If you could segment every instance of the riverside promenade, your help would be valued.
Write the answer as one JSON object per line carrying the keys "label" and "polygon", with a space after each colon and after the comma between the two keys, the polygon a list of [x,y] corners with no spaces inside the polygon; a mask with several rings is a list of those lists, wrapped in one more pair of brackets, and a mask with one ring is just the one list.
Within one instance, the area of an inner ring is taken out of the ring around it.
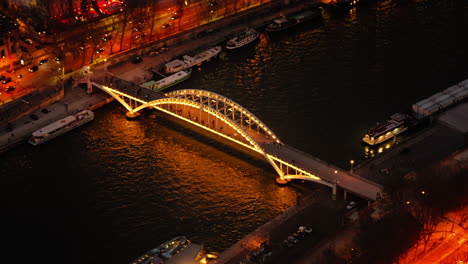
{"label": "riverside promenade", "polygon": [[[151,44],[147,44],[137,49],[125,51],[114,55],[105,62],[101,62],[90,66],[90,70],[95,74],[92,78],[98,79],[108,72],[128,81],[140,84],[152,77],[152,69],[160,69],[166,63],[178,57],[206,47],[219,44],[225,41],[229,35],[243,30],[246,26],[258,28],[264,26],[281,13],[286,14],[297,11],[307,5],[317,3],[313,0],[299,2],[286,5],[281,2],[271,2],[251,8],[237,14],[168,37]],[[110,96],[102,92],[96,92],[90,95],[83,89],[73,87],[69,84],[62,90],[41,94],[34,92],[0,107],[0,118],[6,125],[0,125],[0,154],[20,144],[25,143],[34,131],[69,115],[84,109],[96,109],[113,100]],[[170,50],[155,57],[146,56],[147,52],[155,46],[167,46]],[[75,77],[79,77],[82,73],[81,69],[65,75],[64,80]],[[136,54],[141,54],[144,60],[138,64],[131,63],[131,59]],[[203,37],[195,37],[201,32],[209,32]],[[33,120],[29,115],[35,115],[39,119]],[[41,111],[45,108],[49,110],[47,114]],[[46,80],[43,86],[50,86]],[[37,91],[43,89],[36,87]],[[52,86],[53,90],[58,89]]]}

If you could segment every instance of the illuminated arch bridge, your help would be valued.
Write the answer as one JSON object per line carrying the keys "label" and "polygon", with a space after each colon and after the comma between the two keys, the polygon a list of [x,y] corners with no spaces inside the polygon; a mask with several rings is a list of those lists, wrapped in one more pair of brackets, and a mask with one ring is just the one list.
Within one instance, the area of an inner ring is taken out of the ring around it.
{"label": "illuminated arch bridge", "polygon": [[[115,85],[111,87],[95,83],[91,83],[113,97],[129,111],[127,116],[137,116],[140,110],[147,108],[154,108],[190,123],[259,153],[271,164],[279,176],[278,183],[284,183],[296,179],[312,181],[332,187],[335,194],[337,186],[342,187],[349,191],[368,199],[376,200],[375,188],[371,188],[370,193],[353,190],[347,186],[343,186],[347,182],[346,178],[354,178],[346,172],[298,150],[286,145],[260,120],[253,114],[237,103],[221,95],[207,91],[194,89],[178,90],[164,94],[147,89],[143,87],[132,88]],[[380,188],[377,193],[381,192]]]}

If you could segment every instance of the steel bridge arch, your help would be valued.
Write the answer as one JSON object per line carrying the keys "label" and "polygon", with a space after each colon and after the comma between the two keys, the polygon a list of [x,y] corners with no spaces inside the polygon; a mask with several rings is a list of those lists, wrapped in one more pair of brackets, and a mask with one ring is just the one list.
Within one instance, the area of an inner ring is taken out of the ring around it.
{"label": "steel bridge arch", "polygon": [[[215,93],[196,89],[180,90],[165,94],[167,97],[154,100],[149,102],[104,85],[93,82],[94,85],[104,91],[111,96],[121,104],[132,114],[139,112],[145,108],[152,107],[203,128],[262,154],[280,176],[282,180],[286,174],[283,171],[275,162],[273,156],[267,155],[262,147],[244,130],[242,121],[244,116],[256,125],[257,129],[261,130],[265,134],[271,136],[278,144],[282,144],[276,135],[262,122],[254,115],[237,103],[225,97]],[[161,107],[163,105],[171,105],[169,104],[184,105],[200,109],[217,118],[238,132],[249,144],[240,141],[209,128]],[[125,101],[125,99],[130,99],[141,104],[135,107]],[[219,109],[219,101],[223,103]]]}
{"label": "steel bridge arch", "polygon": [[[173,113],[170,111],[159,106],[171,104],[183,105],[192,107],[197,108],[217,118],[232,128],[236,131],[249,143],[248,145],[239,141],[235,141],[240,144],[248,147],[264,155],[264,150],[260,146],[244,129],[221,113],[212,108],[198,102],[186,99],[180,98],[162,98],[143,104],[133,110],[136,112],[148,107],[153,107],[161,111],[175,115],[180,118],[182,118],[191,123],[194,123],[194,122],[190,120]],[[207,129],[219,135],[219,133],[214,130],[207,127],[203,126],[203,128]],[[197,125],[200,124],[195,123]]]}
{"label": "steel bridge arch", "polygon": [[173,98],[182,98],[194,101],[197,101],[206,106],[224,113],[223,114],[241,127],[248,126],[250,129],[253,125],[260,131],[277,142],[278,143],[282,143],[279,139],[270,128],[269,128],[258,118],[244,107],[234,101],[219,94],[213,92],[197,89],[185,89],[181,90],[177,90],[172,92],[166,93],[166,96]]}

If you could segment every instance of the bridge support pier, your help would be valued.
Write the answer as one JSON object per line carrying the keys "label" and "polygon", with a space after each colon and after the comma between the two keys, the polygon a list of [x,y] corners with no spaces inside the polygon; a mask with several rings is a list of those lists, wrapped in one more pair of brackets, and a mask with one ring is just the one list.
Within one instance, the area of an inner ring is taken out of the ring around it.
{"label": "bridge support pier", "polygon": [[279,177],[275,179],[276,183],[282,185],[284,185],[288,183],[289,181],[286,179],[284,179],[280,177]]}
{"label": "bridge support pier", "polygon": [[130,119],[134,119],[138,117],[139,115],[140,117],[140,113],[138,112],[127,112],[126,115],[127,118]]}
{"label": "bridge support pier", "polygon": [[347,193],[348,192],[344,191],[344,201],[348,200],[347,199]]}

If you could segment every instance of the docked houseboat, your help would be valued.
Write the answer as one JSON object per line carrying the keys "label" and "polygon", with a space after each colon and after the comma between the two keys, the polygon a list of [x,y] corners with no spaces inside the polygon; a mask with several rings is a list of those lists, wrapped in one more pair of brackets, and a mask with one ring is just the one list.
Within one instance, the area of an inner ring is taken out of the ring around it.
{"label": "docked houseboat", "polygon": [[259,32],[253,28],[247,28],[247,29],[241,32],[232,38],[229,39],[226,44],[226,49],[236,49],[248,44],[252,42],[258,38],[259,36]]}
{"label": "docked houseboat", "polygon": [[190,78],[192,73],[192,69],[190,68],[188,69],[182,70],[157,81],[153,80],[150,81],[142,84],[142,86],[143,86],[154,91],[160,91],[170,87]]}
{"label": "docked houseboat", "polygon": [[314,7],[309,7],[296,12],[286,16],[282,16],[274,19],[271,23],[266,26],[265,30],[270,33],[274,32],[283,31],[283,30],[297,26],[306,22],[317,20],[322,17],[322,7],[317,5],[312,6]]}
{"label": "docked houseboat", "polygon": [[36,146],[48,141],[73,129],[93,120],[94,118],[94,112],[90,110],[84,110],[76,114],[71,115],[59,120],[36,131],[31,134],[33,135],[29,138],[28,142],[33,145]]}
{"label": "docked houseboat", "polygon": [[203,63],[210,60],[218,55],[221,51],[221,46],[216,46],[207,49],[198,54],[193,57],[192,57],[188,55],[183,55],[182,60],[178,59],[169,62],[165,64],[165,71],[168,73],[173,73],[181,71]]}
{"label": "docked houseboat", "polygon": [[366,131],[362,140],[366,143],[373,146],[379,144],[388,140],[407,130],[410,124],[411,117],[405,114],[400,113],[396,113],[383,123],[378,125],[377,126]]}
{"label": "docked houseboat", "polygon": [[150,250],[133,261],[130,264],[192,264],[196,264],[207,263],[207,261],[213,258],[212,254],[205,252],[204,246],[193,243],[184,236],[179,236],[165,242],[154,248]]}

